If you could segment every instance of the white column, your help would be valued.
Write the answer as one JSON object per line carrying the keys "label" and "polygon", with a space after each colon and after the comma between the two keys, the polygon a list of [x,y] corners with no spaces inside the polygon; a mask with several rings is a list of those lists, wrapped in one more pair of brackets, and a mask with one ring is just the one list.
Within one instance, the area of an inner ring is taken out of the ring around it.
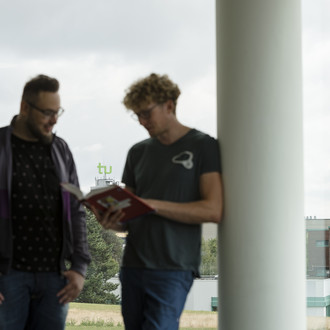
{"label": "white column", "polygon": [[218,133],[222,154],[223,174],[225,193],[225,215],[219,230],[219,330],[302,330],[306,329],[305,274],[305,233],[303,207],[303,159],[301,57],[301,13],[299,0],[217,0],[217,31]]}

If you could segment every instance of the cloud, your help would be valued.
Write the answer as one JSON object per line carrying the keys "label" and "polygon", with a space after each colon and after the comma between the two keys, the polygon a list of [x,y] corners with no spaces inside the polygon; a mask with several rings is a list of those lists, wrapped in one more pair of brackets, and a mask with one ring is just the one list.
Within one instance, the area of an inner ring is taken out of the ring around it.
{"label": "cloud", "polygon": [[[216,135],[216,74],[215,51],[215,0],[96,0],[60,0],[56,1],[38,0],[23,1],[19,0],[1,1],[0,21],[0,74],[2,78],[0,85],[0,126],[8,125],[12,116],[18,113],[22,88],[27,80],[39,73],[49,74],[59,79],[61,86],[60,92],[62,105],[66,111],[60,119],[56,128],[57,134],[68,142],[74,155],[81,183],[84,188],[92,186],[97,175],[98,162],[113,168],[113,176],[120,180],[128,149],[135,143],[148,137],[146,131],[132,120],[122,104],[125,89],[135,80],[152,72],[166,73],[179,85],[182,92],[178,104],[178,117],[183,123],[202,130],[211,135]],[[305,141],[305,177],[308,212],[317,215],[330,191],[328,163],[330,134],[327,126],[329,122],[330,86],[330,2],[326,0],[313,1],[303,0],[304,113]]]}
{"label": "cloud", "polygon": [[104,146],[103,146],[100,144],[91,144],[93,145],[88,145],[81,147],[77,147],[73,148],[73,151],[78,152],[82,152],[80,151],[87,152],[97,152],[103,150]]}
{"label": "cloud", "polygon": [[26,2],[15,0],[2,4],[0,15],[0,29],[1,33],[0,46],[3,52],[10,52],[20,57],[29,58],[68,58],[73,61],[77,54],[93,54],[104,53],[114,58],[132,62],[149,61],[156,63],[165,62],[167,57],[172,63],[183,56],[189,61],[195,58],[195,63],[199,63],[200,54],[207,54],[210,46],[214,49],[214,32],[209,30],[214,22],[215,14],[214,0],[180,1],[169,0],[165,1],[143,0],[100,0],[96,1],[88,0],[83,1],[77,0],[51,2],[42,0],[33,0]]}

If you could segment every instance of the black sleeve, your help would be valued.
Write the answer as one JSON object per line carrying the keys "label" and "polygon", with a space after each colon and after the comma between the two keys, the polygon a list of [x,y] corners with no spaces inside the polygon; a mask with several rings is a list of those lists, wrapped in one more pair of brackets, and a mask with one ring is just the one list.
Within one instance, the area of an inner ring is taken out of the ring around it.
{"label": "black sleeve", "polygon": [[220,172],[221,174],[221,168],[220,149],[219,145],[218,140],[215,139],[211,137],[207,137],[204,141],[202,149],[201,174],[212,172]]}

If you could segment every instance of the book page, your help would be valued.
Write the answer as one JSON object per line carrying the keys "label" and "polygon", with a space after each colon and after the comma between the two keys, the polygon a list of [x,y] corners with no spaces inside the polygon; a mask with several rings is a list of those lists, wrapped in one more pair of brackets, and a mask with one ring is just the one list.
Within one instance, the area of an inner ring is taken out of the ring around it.
{"label": "book page", "polygon": [[119,209],[123,209],[131,206],[130,199],[125,199],[121,201],[119,201],[111,196],[107,196],[107,197],[101,199],[97,201],[100,204],[106,208],[113,206],[114,207],[114,211]]}
{"label": "book page", "polygon": [[78,200],[82,200],[84,197],[82,191],[76,186],[70,183],[64,183],[62,182],[61,184],[63,188],[72,194],[75,195]]}
{"label": "book page", "polygon": [[97,195],[106,191],[109,191],[119,186],[112,184],[114,185],[111,185],[104,187],[97,188],[92,190],[83,197],[86,199],[87,199],[93,196]]}

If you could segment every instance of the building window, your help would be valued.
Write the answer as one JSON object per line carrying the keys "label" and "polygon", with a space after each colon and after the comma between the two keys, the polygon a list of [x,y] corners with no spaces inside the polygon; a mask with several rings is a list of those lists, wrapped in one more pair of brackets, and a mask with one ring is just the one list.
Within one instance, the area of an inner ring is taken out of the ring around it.
{"label": "building window", "polygon": [[315,242],[316,246],[317,247],[329,247],[329,240],[318,240]]}

